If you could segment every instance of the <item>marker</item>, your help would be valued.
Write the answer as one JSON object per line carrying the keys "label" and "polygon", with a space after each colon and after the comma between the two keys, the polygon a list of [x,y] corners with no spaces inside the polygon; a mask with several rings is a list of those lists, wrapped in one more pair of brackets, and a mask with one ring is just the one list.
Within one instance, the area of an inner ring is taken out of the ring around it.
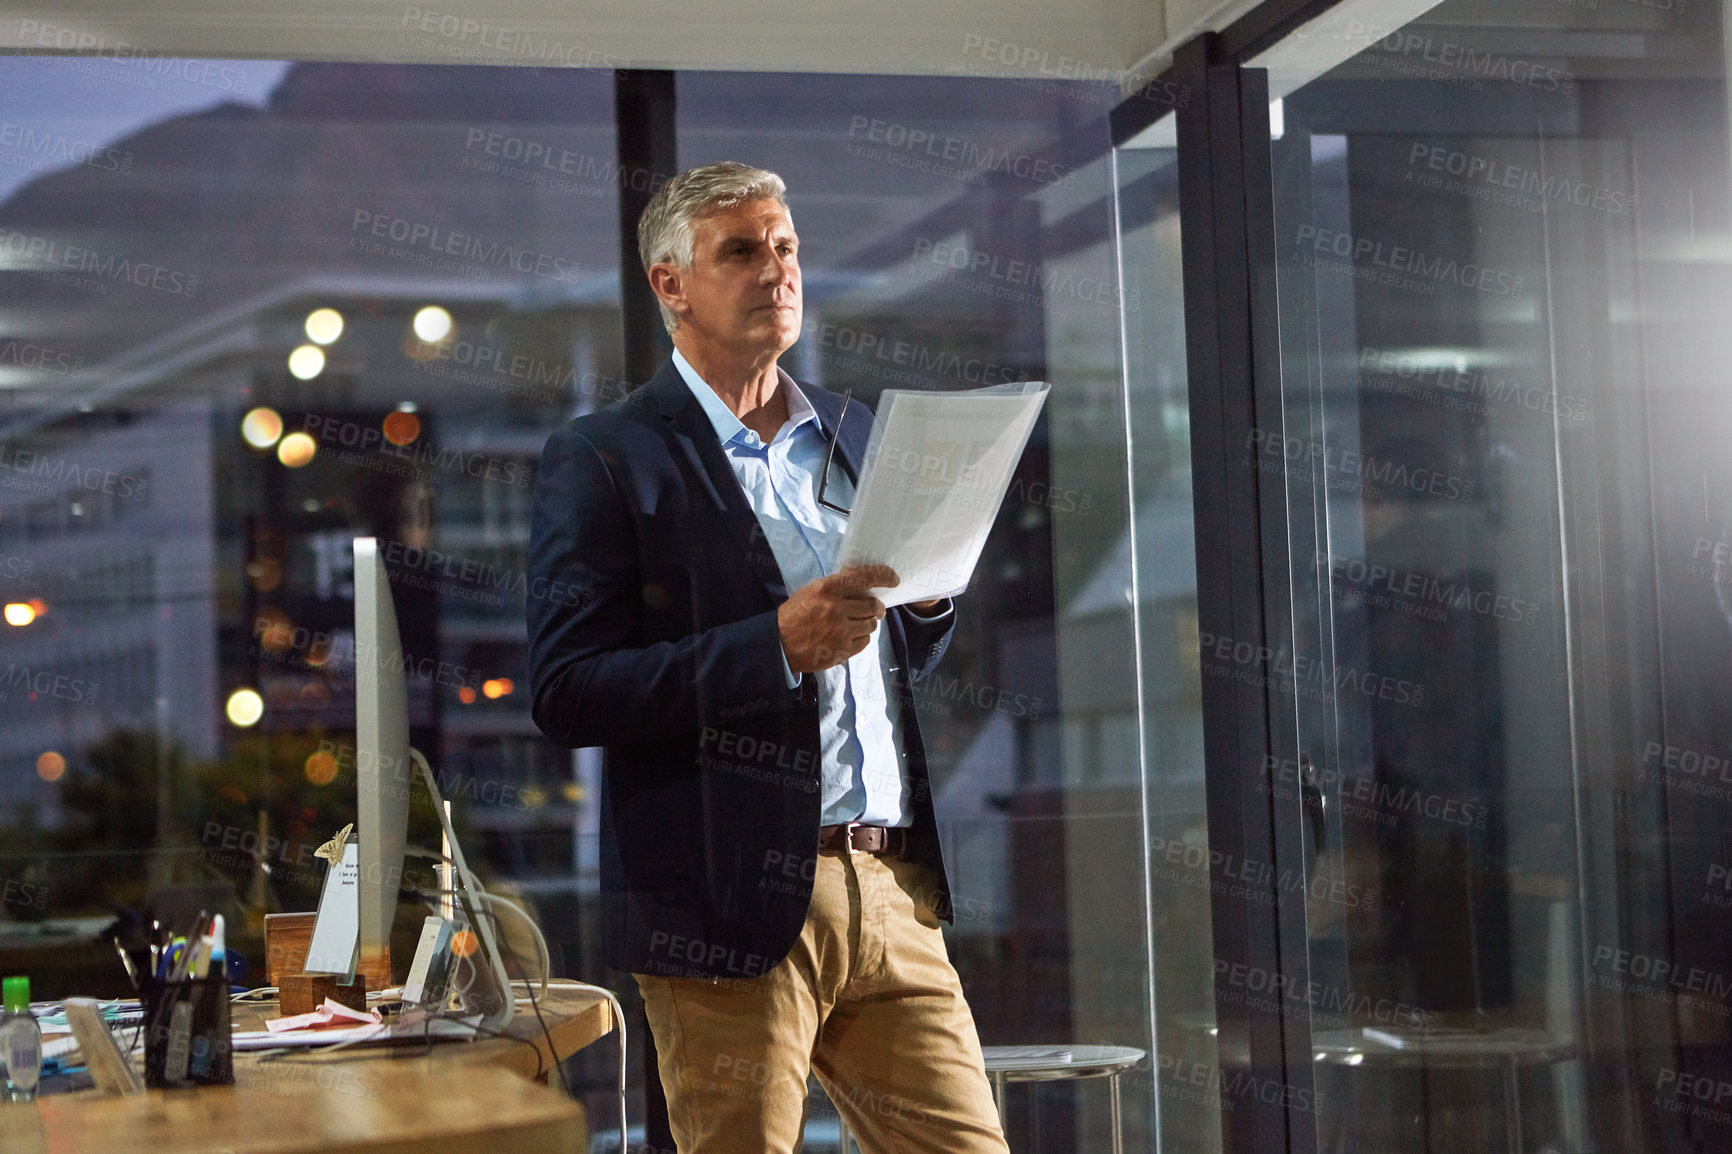
{"label": "marker", "polygon": [[208,959],[216,968],[218,973],[226,977],[225,925],[223,915],[218,914],[213,917],[213,924],[209,937],[212,943]]}
{"label": "marker", "polygon": [[194,979],[206,979],[213,959],[219,962],[219,974],[223,954],[222,933],[222,916],[219,914],[214,916],[208,930],[200,938],[194,952],[192,966]]}

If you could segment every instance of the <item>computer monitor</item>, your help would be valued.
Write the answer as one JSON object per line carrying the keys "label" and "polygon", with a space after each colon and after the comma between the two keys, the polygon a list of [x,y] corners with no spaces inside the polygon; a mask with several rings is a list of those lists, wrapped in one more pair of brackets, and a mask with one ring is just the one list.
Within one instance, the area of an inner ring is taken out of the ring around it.
{"label": "computer monitor", "polygon": [[412,765],[410,761],[407,693],[397,621],[386,569],[375,538],[363,537],[353,541],[355,604],[355,681],[357,700],[357,817],[359,878],[359,951],[362,964],[376,963],[387,954],[406,845]]}
{"label": "computer monitor", "polygon": [[375,537],[354,539],[355,637],[357,744],[356,754],[359,897],[358,960],[380,959],[387,951],[403,872],[411,788],[418,766],[443,828],[456,887],[468,897],[482,953],[472,959],[478,972],[491,974],[496,985],[482,1023],[491,1030],[503,1029],[514,1015],[514,998],[493,929],[489,897],[469,871],[430,767],[410,746],[405,661],[386,567]]}

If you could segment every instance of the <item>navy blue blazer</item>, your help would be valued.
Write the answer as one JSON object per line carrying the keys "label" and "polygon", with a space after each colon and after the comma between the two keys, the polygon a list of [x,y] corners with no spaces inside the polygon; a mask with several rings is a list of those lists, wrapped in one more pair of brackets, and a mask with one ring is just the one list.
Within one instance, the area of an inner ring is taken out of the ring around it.
{"label": "navy blue blazer", "polygon": [[[602,921],[608,964],[631,972],[690,977],[756,977],[774,967],[797,941],[809,906],[819,833],[819,709],[815,675],[787,687],[776,610],[791,593],[708,418],[671,362],[641,389],[603,410],[580,417],[549,437],[538,468],[528,560],[529,673],[534,721],[559,746],[605,748],[600,851]],[[897,607],[885,617],[894,655],[890,700],[898,704],[911,788],[908,858],[919,865],[932,907],[951,921],[951,899],[935,825],[926,759],[909,688],[934,667],[948,644],[954,617],[934,626]],[[841,434],[836,458],[856,482],[873,420],[865,405],[853,405]],[[802,383],[826,437],[835,429],[842,398]]]}

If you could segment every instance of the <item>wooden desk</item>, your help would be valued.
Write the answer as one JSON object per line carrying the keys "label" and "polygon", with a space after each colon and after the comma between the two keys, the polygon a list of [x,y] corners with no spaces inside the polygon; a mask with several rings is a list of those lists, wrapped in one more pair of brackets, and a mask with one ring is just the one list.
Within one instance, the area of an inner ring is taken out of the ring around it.
{"label": "wooden desk", "polygon": [[[555,1058],[565,1058],[613,1028],[611,1007],[601,996],[555,985],[541,1005],[552,1047],[531,1007],[521,1001],[507,1038],[406,1047],[351,1047],[325,1057],[315,1050],[271,1062],[249,1053],[235,1054],[236,1086],[148,1092],[136,1097],[103,1097],[92,1091],[44,1097],[27,1106],[0,1107],[0,1150],[8,1154],[241,1154],[520,1154],[527,1150],[557,1154],[587,1154],[588,1132],[582,1107],[562,1093],[531,1081],[540,1063],[544,1077]],[[235,1029],[255,1029],[276,1011],[269,1002],[235,1009]]]}
{"label": "wooden desk", "polygon": [[[492,1065],[507,1068],[522,1076],[547,1081],[556,1059],[563,1059],[604,1036],[614,1027],[611,1005],[600,995],[562,984],[551,980],[546,999],[539,999],[541,1021],[525,997],[518,995],[515,1015],[504,1037],[465,1042],[436,1042],[431,1049],[416,1045],[345,1049],[330,1057],[352,1067],[357,1052],[365,1053],[369,1059],[414,1064],[430,1071],[433,1067]],[[232,1028],[237,1031],[262,1030],[266,1019],[277,1016],[276,1002],[267,1001],[253,1004],[239,1003],[233,1007]],[[234,1058],[238,1081],[245,1065],[259,1065],[259,1059],[252,1053],[237,1053]],[[320,1061],[316,1049],[292,1061],[314,1063]]]}

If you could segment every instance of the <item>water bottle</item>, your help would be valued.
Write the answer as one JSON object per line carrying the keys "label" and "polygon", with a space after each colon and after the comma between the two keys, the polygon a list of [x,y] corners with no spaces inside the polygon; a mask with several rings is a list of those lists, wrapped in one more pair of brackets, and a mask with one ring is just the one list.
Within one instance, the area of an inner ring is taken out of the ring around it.
{"label": "water bottle", "polygon": [[37,1096],[42,1056],[40,1028],[30,1012],[29,977],[6,977],[0,984],[0,997],[5,1011],[0,1014],[0,1073],[3,1077],[4,1098],[8,1101],[29,1101]]}

